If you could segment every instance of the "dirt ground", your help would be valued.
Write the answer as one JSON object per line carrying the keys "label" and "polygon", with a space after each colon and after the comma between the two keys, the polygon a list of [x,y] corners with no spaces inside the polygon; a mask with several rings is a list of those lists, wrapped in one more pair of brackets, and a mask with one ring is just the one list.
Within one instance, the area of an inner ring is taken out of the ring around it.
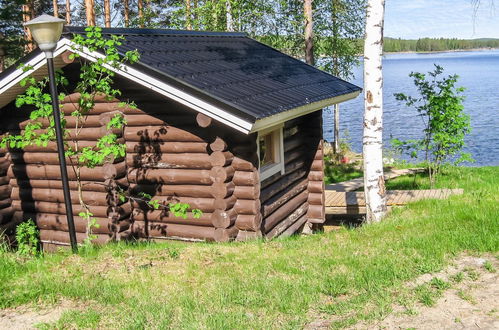
{"label": "dirt ground", "polygon": [[[358,323],[351,329],[499,329],[499,259],[491,255],[481,257],[464,256],[456,259],[453,264],[441,272],[433,274],[426,274],[407,284],[408,288],[415,288],[431,281],[435,277],[451,284],[451,287],[444,290],[442,295],[431,308],[419,303],[409,310],[402,306],[393,306],[393,312],[381,321],[373,323]],[[48,309],[40,309],[23,306],[13,309],[0,310],[0,329],[34,329],[36,324],[56,322],[66,310],[84,308],[69,301],[64,301],[59,304]],[[306,329],[325,329],[330,327],[332,320],[319,320],[308,325]],[[460,274],[462,280],[456,280]]]}
{"label": "dirt ground", "polygon": [[[456,259],[449,267],[438,273],[426,274],[407,284],[407,288],[411,290],[423,285],[428,284],[436,277],[451,286],[443,290],[441,295],[430,308],[419,302],[410,307],[397,305],[392,306],[393,311],[381,321],[358,323],[348,329],[480,329],[499,329],[499,259],[491,255],[486,255],[481,257],[463,256]],[[307,325],[305,329],[327,329],[333,326],[333,322],[341,320],[333,317],[332,319],[319,319]]]}
{"label": "dirt ground", "polygon": [[31,307],[21,306],[17,308],[0,310],[0,330],[25,329],[36,329],[36,325],[40,323],[49,323],[56,322],[62,315],[66,311],[75,308],[75,305],[68,301],[64,301],[59,304],[48,309],[42,309]]}
{"label": "dirt ground", "polygon": [[[451,287],[445,290],[434,306],[428,307],[421,304],[408,314],[406,308],[399,306],[394,306],[394,312],[377,324],[359,324],[354,328],[359,329],[499,329],[499,260],[492,256],[481,258],[467,256],[457,259],[452,266],[437,274],[426,274],[409,285],[416,286],[430,281],[435,277],[452,283]],[[454,283],[457,273],[464,273],[464,279],[459,283]],[[485,266],[487,260],[491,266],[488,271]]]}

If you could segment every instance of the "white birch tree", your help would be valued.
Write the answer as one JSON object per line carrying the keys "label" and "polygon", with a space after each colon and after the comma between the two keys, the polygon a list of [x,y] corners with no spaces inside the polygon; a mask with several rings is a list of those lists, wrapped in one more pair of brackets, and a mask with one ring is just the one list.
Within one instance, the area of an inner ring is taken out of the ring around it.
{"label": "white birch tree", "polygon": [[365,105],[364,116],[363,150],[364,168],[364,185],[366,205],[366,220],[368,223],[380,221],[386,212],[386,194],[383,171],[382,150],[382,138],[383,124],[382,120],[383,108],[383,100],[382,89],[383,85],[382,64],[383,29],[385,0],[368,0],[367,9],[364,49],[364,101]]}

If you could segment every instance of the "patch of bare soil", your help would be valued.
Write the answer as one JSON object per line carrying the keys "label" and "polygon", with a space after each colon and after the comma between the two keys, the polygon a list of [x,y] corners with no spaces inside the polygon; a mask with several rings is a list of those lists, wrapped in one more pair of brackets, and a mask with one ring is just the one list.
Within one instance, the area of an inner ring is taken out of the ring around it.
{"label": "patch of bare soil", "polygon": [[[373,327],[384,329],[405,329],[409,328],[422,329],[499,329],[499,274],[497,270],[499,266],[499,261],[493,257],[486,258],[464,257],[456,261],[454,265],[442,272],[431,276],[426,275],[417,280],[414,284],[420,284],[424,282],[428,282],[431,278],[436,277],[446,281],[455,282],[459,273],[464,274],[462,282],[453,284],[451,288],[445,291],[433,307],[417,306],[414,315],[410,316],[403,312],[395,312]],[[488,271],[484,265],[488,259]]]}
{"label": "patch of bare soil", "polygon": [[[455,260],[452,265],[438,273],[426,274],[407,284],[407,289],[412,290],[425,285],[430,285],[437,278],[443,281],[439,283],[447,283],[451,286],[443,290],[441,295],[430,308],[419,302],[414,303],[411,307],[397,305],[393,306],[393,312],[380,321],[360,322],[351,327],[351,329],[492,329],[499,329],[499,261],[497,257],[490,255],[480,257],[463,256]],[[319,319],[309,324],[305,329],[326,329],[332,326],[333,322],[341,320],[333,317],[333,319]]]}
{"label": "patch of bare soil", "polygon": [[16,308],[0,310],[0,330],[24,329],[36,329],[36,325],[40,323],[47,323],[56,322],[62,315],[66,311],[74,308],[75,306],[70,301],[64,301],[50,308],[37,308],[25,306],[21,306]]}
{"label": "patch of bare soil", "polygon": [[357,324],[354,328],[359,329],[499,329],[499,261],[494,256],[489,256],[480,258],[467,256],[456,260],[452,266],[437,274],[425,274],[408,285],[412,288],[431,281],[435,277],[448,282],[453,286],[446,290],[433,306],[429,307],[419,304],[409,311],[401,306],[395,306],[393,312],[380,322],[375,324]]}

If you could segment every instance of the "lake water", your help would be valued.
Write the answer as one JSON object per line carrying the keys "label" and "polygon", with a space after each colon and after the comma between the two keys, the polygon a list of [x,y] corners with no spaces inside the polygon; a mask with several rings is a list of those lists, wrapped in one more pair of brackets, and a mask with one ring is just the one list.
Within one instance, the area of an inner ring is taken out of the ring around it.
{"label": "lake water", "polygon": [[[472,132],[467,136],[465,151],[470,153],[476,162],[468,165],[478,166],[493,165],[499,165],[499,50],[485,51],[454,52],[422,54],[394,54],[386,55],[383,60],[384,92],[384,148],[390,147],[390,138],[409,139],[422,137],[422,122],[414,108],[408,108],[400,102],[396,101],[393,94],[401,92],[415,96],[417,95],[412,78],[408,77],[411,71],[425,73],[433,69],[435,63],[443,67],[445,75],[455,74],[459,75],[457,86],[462,86],[466,88],[464,94],[466,98],[464,102],[465,110],[471,117]],[[357,99],[340,104],[340,137],[347,137],[354,151],[361,152],[362,148],[362,132],[363,98],[362,93]],[[329,141],[333,141],[333,114],[330,108],[324,112],[324,138]],[[355,77],[352,82],[359,86],[363,86],[362,68],[355,68]]]}

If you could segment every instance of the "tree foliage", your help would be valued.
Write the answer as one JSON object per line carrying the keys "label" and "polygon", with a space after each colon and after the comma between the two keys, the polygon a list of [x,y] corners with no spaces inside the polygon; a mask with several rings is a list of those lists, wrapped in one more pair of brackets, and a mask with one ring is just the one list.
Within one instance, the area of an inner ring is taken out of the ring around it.
{"label": "tree foliage", "polygon": [[473,40],[450,38],[452,39],[442,38],[421,38],[412,40],[389,38],[384,38],[384,52],[401,52],[405,51],[424,52],[456,50],[461,50],[481,48],[499,48],[499,39],[471,39]]}
{"label": "tree foliage", "polygon": [[409,76],[413,78],[419,97],[409,96],[403,93],[394,94],[397,100],[405,102],[406,106],[415,108],[424,123],[424,137],[419,140],[407,140],[403,141],[396,139],[391,141],[398,150],[407,152],[413,157],[417,157],[422,153],[427,164],[432,184],[441,165],[452,157],[457,156],[456,163],[471,159],[470,155],[462,152],[465,136],[471,131],[470,118],[464,111],[463,103],[464,98],[462,94],[465,88],[456,86],[458,75],[442,76],[444,70],[440,65],[435,65],[435,69],[426,75],[418,72],[412,72]]}

